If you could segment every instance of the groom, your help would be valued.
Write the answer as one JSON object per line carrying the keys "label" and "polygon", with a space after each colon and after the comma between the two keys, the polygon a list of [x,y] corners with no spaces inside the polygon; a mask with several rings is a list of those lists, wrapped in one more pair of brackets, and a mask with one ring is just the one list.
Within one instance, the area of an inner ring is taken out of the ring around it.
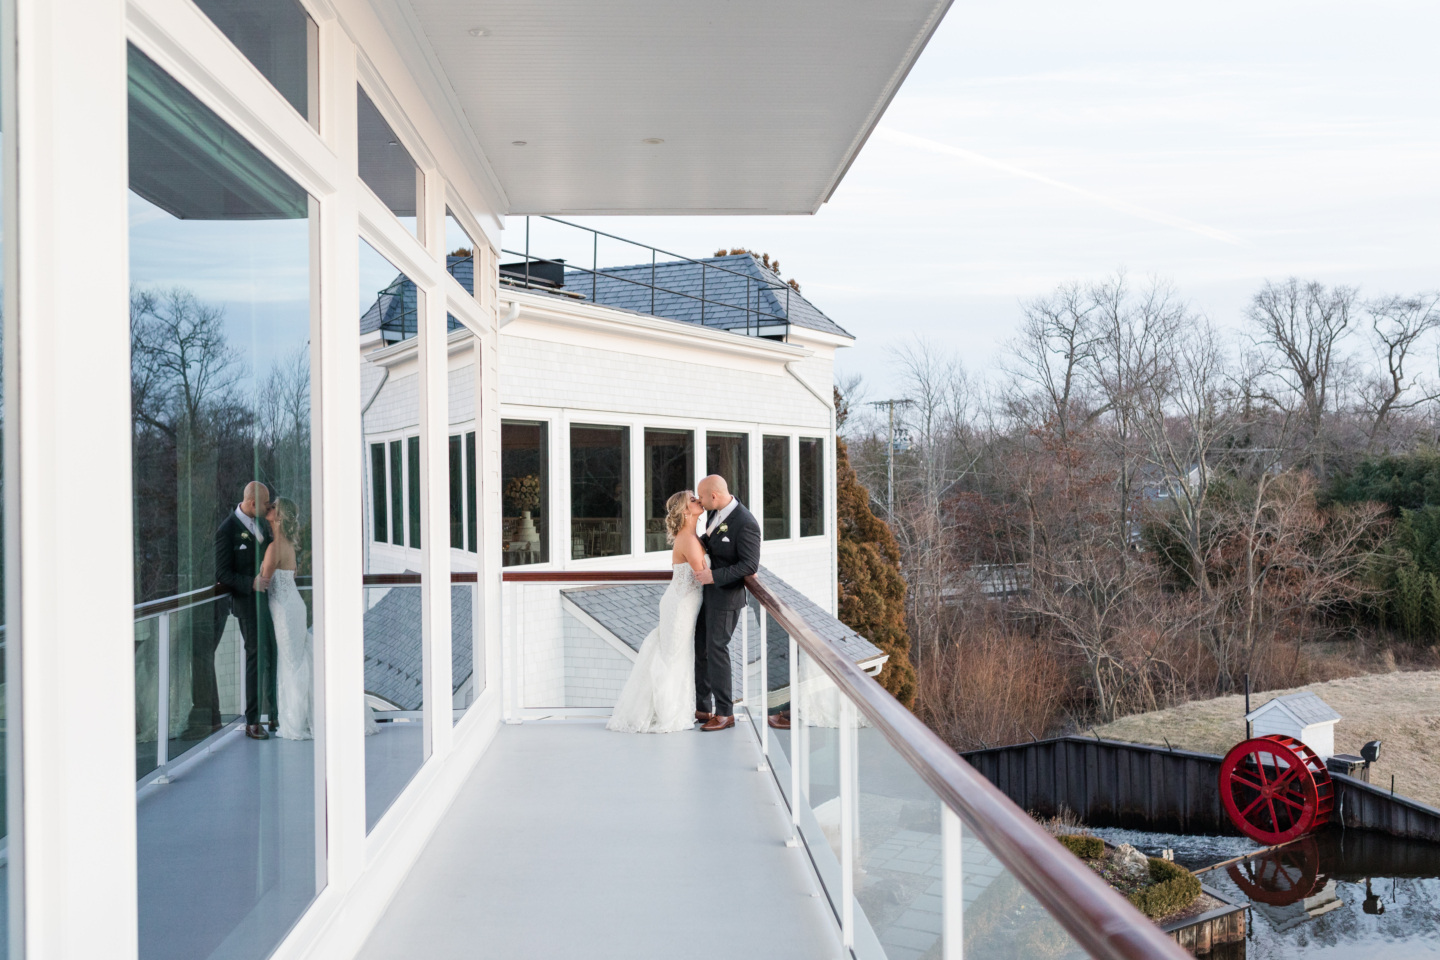
{"label": "groom", "polygon": [[701,481],[695,495],[707,512],[702,518],[701,541],[710,557],[711,567],[698,573],[696,578],[704,585],[702,605],[697,619],[695,635],[696,719],[703,722],[702,731],[719,731],[734,725],[729,644],[748,597],[742,583],[745,577],[758,572],[762,532],[754,516],[729,493],[725,478],[712,474]]}

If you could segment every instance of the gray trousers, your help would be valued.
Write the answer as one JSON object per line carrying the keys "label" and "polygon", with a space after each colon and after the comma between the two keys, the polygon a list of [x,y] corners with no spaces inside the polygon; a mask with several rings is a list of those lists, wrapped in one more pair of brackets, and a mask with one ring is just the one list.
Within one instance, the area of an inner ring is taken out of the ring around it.
{"label": "gray trousers", "polygon": [[708,601],[703,603],[697,618],[695,632],[695,675],[697,711],[710,712],[720,716],[733,716],[733,692],[731,662],[729,645],[743,609],[721,609]]}

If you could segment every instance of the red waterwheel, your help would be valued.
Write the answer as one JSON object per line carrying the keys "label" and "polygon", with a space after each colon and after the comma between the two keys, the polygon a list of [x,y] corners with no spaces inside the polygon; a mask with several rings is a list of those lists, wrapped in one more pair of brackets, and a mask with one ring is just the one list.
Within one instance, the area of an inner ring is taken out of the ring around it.
{"label": "red waterwheel", "polygon": [[1326,766],[1310,748],[1297,739],[1282,735],[1270,735],[1244,741],[1231,749],[1222,762],[1220,776],[1220,792],[1227,814],[1238,829],[1248,837],[1268,845],[1285,843],[1311,832],[1329,820],[1333,803],[1333,788]]}
{"label": "red waterwheel", "polygon": [[1227,866],[1229,876],[1250,900],[1276,906],[1288,906],[1313,895],[1326,885],[1330,877],[1322,870],[1319,847],[1314,837],[1306,836],[1295,842],[1244,861]]}

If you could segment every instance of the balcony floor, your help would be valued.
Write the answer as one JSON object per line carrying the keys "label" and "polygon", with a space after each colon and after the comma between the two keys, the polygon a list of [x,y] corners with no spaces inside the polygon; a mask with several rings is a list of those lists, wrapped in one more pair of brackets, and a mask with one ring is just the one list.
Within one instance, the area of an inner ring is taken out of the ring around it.
{"label": "balcony floor", "polygon": [[714,734],[625,735],[606,731],[601,721],[534,721],[501,728],[363,948],[357,960],[517,958],[671,960],[678,956],[724,953],[747,957],[831,960],[840,955],[836,926],[800,847],[787,849],[788,819],[768,773],[756,772],[758,753],[752,732],[739,726]]}

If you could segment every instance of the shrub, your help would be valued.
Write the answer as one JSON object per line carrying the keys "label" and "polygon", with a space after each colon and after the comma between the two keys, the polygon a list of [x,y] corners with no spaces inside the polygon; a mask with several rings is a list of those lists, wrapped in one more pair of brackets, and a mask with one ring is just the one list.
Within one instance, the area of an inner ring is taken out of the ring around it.
{"label": "shrub", "polygon": [[1060,844],[1082,859],[1097,859],[1104,855],[1105,850],[1103,840],[1098,837],[1073,834],[1056,836]]}
{"label": "shrub", "polygon": [[1201,893],[1201,884],[1197,877],[1184,868],[1172,862],[1157,858],[1149,858],[1149,867],[1152,884],[1128,895],[1128,899],[1147,916],[1153,918],[1165,916],[1189,906]]}

